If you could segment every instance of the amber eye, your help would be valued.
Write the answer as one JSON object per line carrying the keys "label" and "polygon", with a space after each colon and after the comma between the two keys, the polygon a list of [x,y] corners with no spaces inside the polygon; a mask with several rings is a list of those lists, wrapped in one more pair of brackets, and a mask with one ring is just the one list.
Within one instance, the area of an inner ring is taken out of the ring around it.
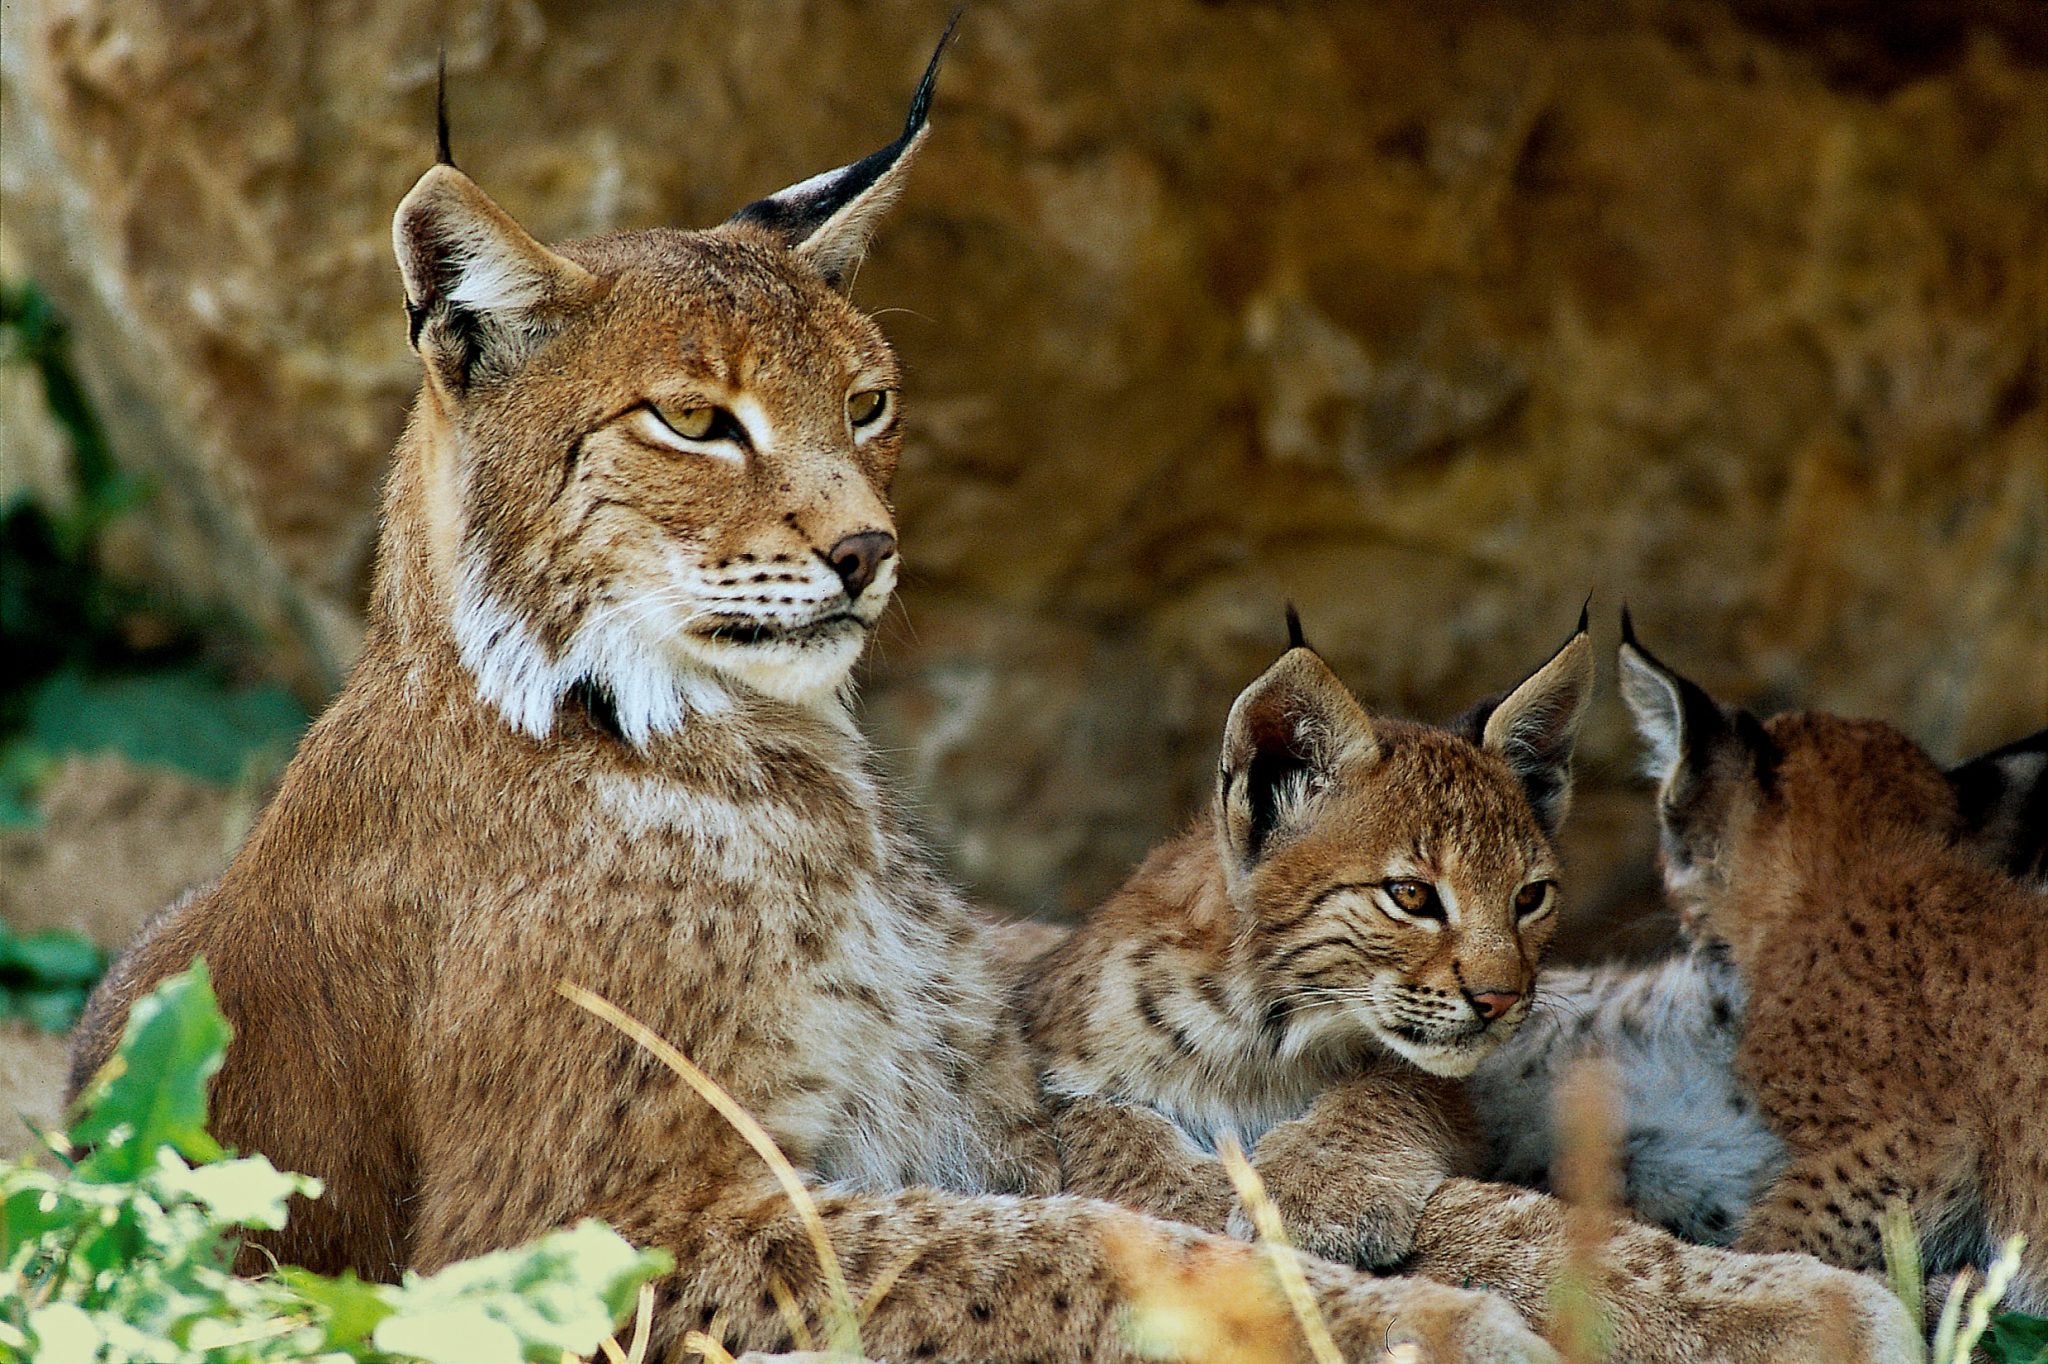
{"label": "amber eye", "polygon": [[710,439],[719,426],[720,408],[708,405],[693,406],[656,406],[654,410],[661,421],[677,434],[691,440]]}
{"label": "amber eye", "polygon": [[1519,890],[1514,898],[1514,907],[1518,916],[1526,917],[1543,908],[1548,901],[1555,884],[1548,880],[1544,880],[1530,883]]}
{"label": "amber eye", "polygon": [[887,413],[889,406],[889,391],[879,389],[856,392],[847,398],[847,412],[852,425],[857,428],[871,426],[879,422]]}
{"label": "amber eye", "polygon": [[1386,882],[1383,887],[1387,896],[1398,909],[1414,917],[1441,920],[1446,917],[1434,886],[1418,879],[1397,879]]}

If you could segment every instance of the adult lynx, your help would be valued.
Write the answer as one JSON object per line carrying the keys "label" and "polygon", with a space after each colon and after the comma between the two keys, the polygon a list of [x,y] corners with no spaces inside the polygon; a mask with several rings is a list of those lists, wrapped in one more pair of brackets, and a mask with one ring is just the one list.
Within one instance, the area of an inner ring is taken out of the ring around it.
{"label": "adult lynx", "polygon": [[[777,1348],[789,1338],[771,1289],[780,1281],[815,1328],[824,1299],[813,1251],[760,1162],[711,1110],[643,1053],[553,993],[562,978],[596,989],[676,1043],[753,1110],[795,1162],[830,1187],[819,1198],[855,1293],[901,1270],[864,1331],[868,1347],[892,1357],[1073,1361],[1132,1357],[1116,1320],[1127,1293],[1101,1242],[1242,1260],[1250,1251],[1096,1203],[1016,1197],[1052,1188],[1057,1173],[1031,1074],[985,960],[980,927],[901,828],[841,689],[896,581],[896,539],[887,496],[900,445],[897,362],[878,330],[840,291],[925,135],[929,71],[901,136],[881,151],[752,205],[709,232],[645,231],[544,248],[451,164],[430,169],[400,205],[393,232],[425,385],[393,463],[364,657],[290,765],[278,796],[220,882],[157,920],[104,986],[81,1033],[75,1077],[94,1071],[136,995],[203,952],[237,1034],[212,1096],[219,1136],[329,1184],[266,1248],[285,1260],[379,1277],[438,1266],[591,1214],[677,1257],[655,1318],[662,1353],[723,1309],[736,1345]],[[1440,1360],[1548,1357],[1496,1299],[1310,1266],[1334,1329],[1355,1353],[1376,1349],[1397,1320]]]}

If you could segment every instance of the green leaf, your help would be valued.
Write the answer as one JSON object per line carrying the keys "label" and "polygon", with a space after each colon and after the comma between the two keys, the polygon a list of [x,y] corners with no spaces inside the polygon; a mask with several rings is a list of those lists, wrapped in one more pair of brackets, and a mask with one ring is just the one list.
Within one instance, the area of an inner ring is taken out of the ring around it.
{"label": "green leaf", "polygon": [[220,1067],[232,1032],[220,1011],[203,961],[196,961],[185,973],[169,978],[135,1004],[116,1055],[78,1102],[81,1114],[68,1128],[75,1144],[95,1148],[78,1167],[79,1176],[90,1181],[134,1181],[156,1164],[158,1148],[168,1145],[190,1162],[218,1159],[222,1151],[205,1130],[207,1084]]}
{"label": "green leaf", "polygon": [[28,1314],[28,1326],[36,1347],[32,1356],[42,1364],[94,1364],[104,1336],[90,1315],[74,1304],[58,1302],[39,1307]]}
{"label": "green leaf", "polygon": [[214,1220],[222,1225],[277,1230],[285,1225],[291,1195],[318,1196],[322,1190],[321,1181],[307,1176],[280,1172],[261,1154],[194,1167],[186,1165],[170,1152],[162,1152],[158,1169],[150,1176],[149,1183],[169,1203],[183,1197],[206,1204]]}
{"label": "green leaf", "polygon": [[554,1361],[565,1351],[578,1356],[592,1355],[626,1313],[640,1285],[668,1269],[673,1262],[662,1252],[637,1250],[603,1223],[588,1219],[569,1229],[551,1233],[525,1246],[453,1264],[428,1278],[409,1274],[393,1299],[397,1312],[378,1327],[373,1338],[378,1347],[438,1361],[462,1356],[435,1354],[446,1330],[471,1329],[478,1312],[509,1330],[520,1352],[505,1358]]}
{"label": "green leaf", "polygon": [[95,944],[77,933],[59,929],[48,929],[24,937],[0,936],[0,972],[17,973],[28,982],[41,985],[81,985],[89,987],[105,972],[105,956]]}
{"label": "green leaf", "polygon": [[83,1011],[90,991],[83,987],[67,986],[54,989],[31,989],[12,992],[7,1012],[23,1019],[33,1028],[44,1033],[59,1034],[69,1031]]}
{"label": "green leaf", "polygon": [[[384,1320],[374,1329],[373,1342],[377,1349],[422,1360],[430,1364],[521,1364],[529,1357],[522,1351],[520,1336],[497,1319],[481,1303],[459,1302],[436,1307],[422,1308]],[[594,1339],[590,1350],[598,1348]]]}
{"label": "green leaf", "polygon": [[2048,1364],[2048,1319],[2017,1312],[2005,1312],[1993,1317],[1987,1334],[1981,1343],[1984,1353],[1996,1364]]}
{"label": "green leaf", "polygon": [[327,1278],[298,1267],[281,1267],[279,1277],[293,1292],[316,1308],[322,1316],[325,1344],[329,1349],[351,1349],[363,1345],[381,1322],[395,1311],[386,1298],[392,1291],[388,1286],[362,1282],[351,1269],[336,1278]]}

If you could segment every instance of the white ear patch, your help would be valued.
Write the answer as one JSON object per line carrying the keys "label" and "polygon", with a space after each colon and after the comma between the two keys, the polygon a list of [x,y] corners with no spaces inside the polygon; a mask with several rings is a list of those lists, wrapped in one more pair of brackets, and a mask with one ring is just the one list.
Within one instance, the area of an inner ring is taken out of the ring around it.
{"label": "white ear patch", "polygon": [[1618,656],[1619,686],[1647,748],[1644,760],[1645,775],[1662,784],[1679,766],[1683,750],[1683,713],[1681,697],[1675,683],[1641,657],[1636,650],[1624,644]]}

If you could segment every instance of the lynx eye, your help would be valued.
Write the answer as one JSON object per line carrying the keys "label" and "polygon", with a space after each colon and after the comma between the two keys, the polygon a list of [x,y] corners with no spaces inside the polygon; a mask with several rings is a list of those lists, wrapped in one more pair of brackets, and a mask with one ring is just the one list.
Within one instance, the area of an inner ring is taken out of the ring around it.
{"label": "lynx eye", "polygon": [[656,406],[654,410],[661,421],[677,434],[691,440],[705,440],[710,438],[719,425],[720,409],[709,405],[681,407]]}
{"label": "lynx eye", "polygon": [[1388,881],[1382,884],[1383,892],[1392,905],[1405,915],[1420,919],[1445,920],[1446,914],[1434,886],[1419,879],[1402,878]]}
{"label": "lynx eye", "polygon": [[856,392],[847,398],[847,411],[850,422],[856,429],[875,426],[887,415],[890,407],[890,395],[888,391],[879,389]]}
{"label": "lynx eye", "polygon": [[1526,918],[1532,916],[1547,906],[1556,884],[1548,879],[1528,884],[1520,889],[1514,897],[1514,907],[1518,917]]}

